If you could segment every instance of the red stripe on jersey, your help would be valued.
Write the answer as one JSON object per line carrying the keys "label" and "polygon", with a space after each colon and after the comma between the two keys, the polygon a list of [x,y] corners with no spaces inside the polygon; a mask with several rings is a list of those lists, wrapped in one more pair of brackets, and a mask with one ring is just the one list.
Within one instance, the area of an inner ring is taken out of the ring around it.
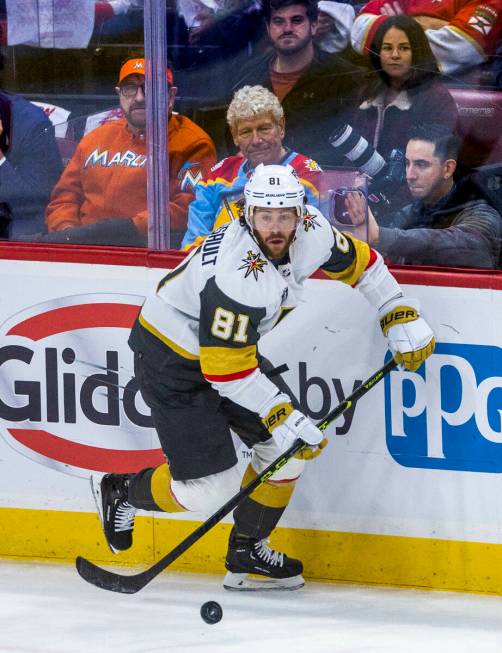
{"label": "red stripe on jersey", "polygon": [[205,379],[211,382],[226,382],[243,378],[253,373],[257,368],[256,366],[250,369],[224,375],[216,375],[204,374]]}
{"label": "red stripe on jersey", "polygon": [[364,44],[364,54],[369,54],[373,45],[373,41],[375,33],[378,28],[388,17],[387,15],[383,15],[374,20],[367,34],[366,40]]}
{"label": "red stripe on jersey", "polygon": [[[374,264],[377,259],[377,254],[375,250],[370,247],[369,246],[370,253],[370,257],[363,274]],[[353,288],[355,288],[359,280],[350,286]]]}
{"label": "red stripe on jersey", "polygon": [[366,267],[366,270],[370,268],[375,262],[377,259],[377,254],[375,250],[373,250],[370,246],[370,258]]}

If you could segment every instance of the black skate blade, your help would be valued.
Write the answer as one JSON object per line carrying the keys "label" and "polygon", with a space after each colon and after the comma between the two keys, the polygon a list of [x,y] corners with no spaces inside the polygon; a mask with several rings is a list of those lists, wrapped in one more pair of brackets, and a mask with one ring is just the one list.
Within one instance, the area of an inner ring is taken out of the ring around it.
{"label": "black skate blade", "polygon": [[106,590],[126,594],[134,594],[143,588],[145,584],[142,573],[134,575],[126,576],[109,571],[98,566],[86,559],[79,556],[76,560],[76,567],[80,576],[89,583]]}

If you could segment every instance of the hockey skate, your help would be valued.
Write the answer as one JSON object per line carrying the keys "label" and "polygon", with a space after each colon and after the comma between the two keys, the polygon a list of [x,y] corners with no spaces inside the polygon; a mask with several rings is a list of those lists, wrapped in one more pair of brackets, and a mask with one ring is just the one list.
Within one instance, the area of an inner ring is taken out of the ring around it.
{"label": "hockey skate", "polygon": [[128,501],[128,490],[130,475],[124,474],[106,474],[103,476],[91,475],[91,487],[96,503],[100,520],[107,543],[112,552],[116,553],[126,550],[131,547],[136,509]]}
{"label": "hockey skate", "polygon": [[267,540],[259,540],[243,536],[236,536],[232,531],[225,563],[227,571],[223,584],[225,589],[237,591],[288,590],[296,590],[303,586],[305,582],[302,576],[303,566],[301,561],[289,557],[285,554],[269,548]]}

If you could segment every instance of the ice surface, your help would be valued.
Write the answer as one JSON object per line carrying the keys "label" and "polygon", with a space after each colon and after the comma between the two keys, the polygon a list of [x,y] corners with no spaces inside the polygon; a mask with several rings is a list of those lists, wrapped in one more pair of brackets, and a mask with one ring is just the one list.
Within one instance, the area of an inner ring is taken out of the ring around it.
{"label": "ice surface", "polygon": [[[84,582],[70,565],[24,563],[0,561],[0,653],[158,653],[163,652],[242,653],[502,653],[502,597],[350,585],[309,583],[300,591],[263,594],[227,592],[221,586],[223,576],[164,573],[136,595],[120,595],[100,590]],[[223,620],[214,626],[204,623],[200,616],[200,605],[209,600],[217,600],[223,608]]]}

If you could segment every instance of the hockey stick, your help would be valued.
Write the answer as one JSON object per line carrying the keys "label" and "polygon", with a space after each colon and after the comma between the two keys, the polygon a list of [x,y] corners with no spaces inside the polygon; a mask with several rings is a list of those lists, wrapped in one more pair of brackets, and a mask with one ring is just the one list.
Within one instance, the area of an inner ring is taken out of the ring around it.
{"label": "hockey stick", "polygon": [[[307,445],[301,439],[297,439],[289,449],[273,462],[258,476],[236,494],[216,512],[181,542],[175,548],[146,570],[132,575],[122,575],[102,568],[82,557],[77,557],[76,562],[77,571],[84,580],[100,588],[121,593],[131,594],[139,591],[180,556],[235,508],[244,498],[248,496],[258,487],[268,480],[273,474],[284,466],[292,457]],[[338,417],[349,408],[392,370],[396,368],[397,362],[392,358],[327,415],[317,426],[322,432]]]}

